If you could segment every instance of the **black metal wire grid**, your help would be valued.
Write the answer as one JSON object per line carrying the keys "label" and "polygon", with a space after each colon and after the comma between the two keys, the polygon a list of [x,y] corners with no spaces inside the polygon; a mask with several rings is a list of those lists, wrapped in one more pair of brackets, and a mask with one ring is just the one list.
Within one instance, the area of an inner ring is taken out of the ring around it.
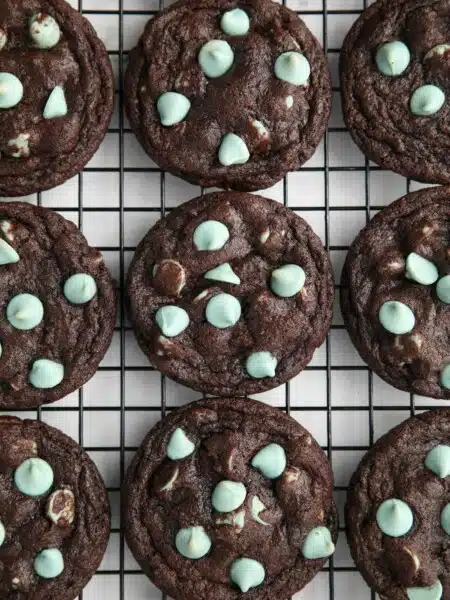
{"label": "black metal wire grid", "polygon": [[[126,67],[127,55],[124,40],[127,19],[134,16],[151,18],[157,10],[132,10],[133,0],[113,0],[115,9],[102,10],[103,0],[97,0],[97,7],[92,10],[93,0],[71,0],[73,4],[88,18],[94,20],[113,15],[118,21],[118,49],[109,49],[112,61],[118,64],[117,100],[118,108],[118,126],[110,128],[109,133],[118,136],[119,142],[118,166],[110,167],[88,166],[78,177],[78,198],[75,206],[54,207],[62,214],[69,213],[77,215],[80,230],[95,214],[114,212],[119,222],[119,245],[100,247],[105,253],[119,253],[120,281],[119,319],[115,333],[118,338],[119,366],[100,366],[99,371],[113,371],[118,374],[120,383],[120,405],[108,406],[107,396],[103,405],[86,406],[84,389],[79,390],[77,405],[41,407],[37,411],[37,418],[45,421],[50,414],[66,412],[78,418],[78,442],[90,453],[112,452],[119,458],[120,482],[124,477],[128,458],[137,448],[127,444],[127,415],[131,412],[164,414],[173,407],[167,400],[167,380],[161,375],[159,406],[130,406],[126,401],[126,377],[141,372],[155,373],[150,366],[128,366],[126,359],[128,336],[131,331],[126,319],[124,307],[124,287],[127,258],[136,247],[127,245],[125,231],[127,213],[139,211],[144,219],[152,213],[163,217],[170,208],[166,201],[166,174],[155,167],[127,167],[125,138],[132,133],[127,127],[123,111],[123,88],[121,84]],[[324,364],[310,365],[306,369],[325,385],[326,402],[323,406],[303,405],[301,399],[293,398],[292,385],[285,385],[285,400],[282,409],[303,421],[307,412],[318,418],[325,413],[326,442],[323,447],[331,462],[338,455],[351,454],[349,472],[355,467],[359,458],[382,432],[376,416],[381,415],[384,430],[419,411],[437,407],[425,399],[419,399],[410,394],[407,403],[396,395],[389,406],[374,401],[374,376],[368,368],[361,364],[349,364],[344,359],[340,365],[338,340],[333,341],[332,334],[344,331],[341,321],[337,317],[325,345]],[[368,162],[358,166],[337,166],[330,164],[330,136],[346,132],[345,126],[329,126],[323,142],[323,165],[303,167],[302,172],[319,173],[323,175],[323,187],[317,192],[324,195],[317,204],[305,205],[301,198],[302,189],[294,190],[299,202],[291,203],[292,188],[285,177],[282,199],[285,205],[305,216],[321,213],[324,219],[324,244],[338,265],[349,246],[331,244],[335,225],[334,215],[344,212],[349,217],[356,212],[363,213],[366,222],[384,205],[371,202],[373,174],[382,175],[382,170]],[[109,578],[113,584],[103,588],[102,584],[86,588],[79,600],[154,600],[165,597],[151,588],[141,587],[146,591],[136,593],[133,578],[142,578],[141,571],[128,568],[127,552],[123,534],[120,528],[119,499],[120,485],[108,487],[113,509],[112,538],[117,545],[114,553],[113,568],[102,567],[94,578]],[[323,570],[320,590],[308,589],[294,597],[312,600],[347,600],[350,596],[358,600],[374,600],[375,594],[361,584],[352,560],[332,558]],[[320,18],[323,32],[323,45],[331,63],[336,63],[340,49],[329,44],[330,32],[334,26],[333,20],[344,16],[354,21],[370,0],[342,0],[342,5],[357,6],[350,9],[335,8],[337,0],[322,0],[322,10],[309,10],[308,5],[318,6],[318,0],[297,0],[301,6],[300,16]],[[86,207],[84,179],[86,173],[113,173],[119,176],[119,207],[96,206],[92,199]],[[134,208],[132,199],[126,198],[125,177],[133,172],[159,175],[160,205]],[[104,414],[106,428],[108,416],[112,413],[119,417],[119,434],[116,445],[103,447],[84,444],[86,415],[92,411]],[[352,416],[360,412],[367,416],[367,445],[337,445],[333,443],[334,417],[337,413],[348,415],[350,428]],[[360,173],[364,180],[364,201],[357,206],[353,205],[330,203],[330,190],[338,173]],[[367,378],[367,398],[362,399],[360,404],[333,403],[333,380],[335,373],[346,377],[357,372],[364,373]],[[341,515],[346,489],[345,481],[339,481],[335,488],[335,496]],[[339,91],[338,81],[334,80],[333,90],[335,97]],[[43,194],[37,194],[36,201],[38,205],[43,204]],[[405,192],[410,190],[412,182],[405,180]],[[344,525],[341,518],[341,538],[344,538]],[[159,0],[159,9],[163,8],[164,0]],[[292,8],[289,0],[280,1]]]}

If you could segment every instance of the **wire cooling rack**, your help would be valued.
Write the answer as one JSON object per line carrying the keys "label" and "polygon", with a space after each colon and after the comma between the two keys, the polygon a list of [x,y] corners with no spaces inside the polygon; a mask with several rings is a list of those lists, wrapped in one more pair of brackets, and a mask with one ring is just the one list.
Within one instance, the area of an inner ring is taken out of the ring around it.
{"label": "wire cooling rack", "polygon": [[[198,394],[170,381],[151,368],[137,347],[123,308],[123,287],[126,271],[136,245],[150,227],[172,208],[200,194],[201,190],[160,171],[141,150],[123,114],[121,83],[129,50],[136,42],[147,20],[163,7],[159,0],[70,0],[92,23],[106,44],[116,73],[117,87],[116,111],[104,144],[82,174],[54,190],[25,198],[29,202],[53,208],[80,227],[91,244],[100,248],[121,289],[120,309],[112,346],[93,379],[81,390],[53,405],[34,411],[21,411],[18,416],[40,419],[59,428],[83,445],[100,468],[108,487],[113,512],[113,529],[107,553],[98,573],[80,596],[80,600],[160,600],[164,597],[141,572],[127,548],[120,527],[119,489],[128,463],[147,431],[170,409],[198,398]],[[312,432],[331,460],[335,475],[335,497],[341,518],[341,532],[335,555],[307,588],[295,596],[295,600],[370,600],[374,597],[356,570],[348,551],[344,528],[343,506],[349,477],[370,444],[390,428],[417,412],[433,407],[433,400],[396,391],[371,373],[360,359],[349,340],[336,301],[333,325],[327,340],[306,370],[287,385],[256,396],[260,400],[285,410]],[[367,0],[282,0],[286,5],[298,12],[322,43],[327,53],[333,77],[333,113],[327,134],[314,156],[300,171],[291,173],[280,183],[262,193],[288,206],[307,220],[319,235],[330,254],[337,284],[348,245],[375,212],[398,197],[422,186],[368,163],[353,143],[343,124],[339,94],[338,64],[339,50],[345,34],[367,4]]]}

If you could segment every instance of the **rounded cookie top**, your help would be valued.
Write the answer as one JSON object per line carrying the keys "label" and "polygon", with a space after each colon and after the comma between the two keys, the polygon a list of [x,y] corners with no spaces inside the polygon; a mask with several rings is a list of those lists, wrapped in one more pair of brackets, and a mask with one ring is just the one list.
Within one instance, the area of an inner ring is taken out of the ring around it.
{"label": "rounded cookie top", "polygon": [[447,598],[450,592],[449,538],[450,530],[450,409],[442,409],[422,414],[409,419],[386,434],[365,455],[351,481],[346,508],[346,520],[349,544],[356,564],[369,585],[383,598],[394,600],[437,600]]}
{"label": "rounded cookie top", "polygon": [[76,390],[92,377],[110,344],[115,323],[116,303],[114,284],[100,252],[90,247],[76,226],[51,210],[24,203],[0,203],[0,408],[25,408],[53,402]]}
{"label": "rounded cookie top", "polygon": [[114,99],[114,83],[111,65],[104,45],[98,38],[91,24],[64,0],[2,0],[0,11],[0,196],[21,196],[48,189],[61,184],[79,172],[91,158],[105,136],[112,114]]}
{"label": "rounded cookie top", "polygon": [[403,197],[384,209],[363,229],[350,248],[342,273],[341,307],[350,336],[362,357],[378,375],[397,388],[435,398],[450,398],[450,345],[446,331],[450,326],[450,248],[449,244],[450,226],[448,215],[450,187],[426,189]]}
{"label": "rounded cookie top", "polygon": [[242,193],[218,192],[197,198],[176,209],[153,227],[138,247],[128,274],[128,292],[131,318],[138,341],[155,366],[170,377],[192,388],[209,393],[242,395],[260,392],[281,385],[299,373],[311,359],[313,352],[324,340],[330,325],[333,301],[333,283],[330,262],[320,240],[305,221],[279,203],[262,197]]}
{"label": "rounded cookie top", "polygon": [[366,155],[381,166],[417,180],[432,183],[450,183],[450,161],[446,147],[447,137],[446,125],[450,114],[450,89],[448,73],[450,66],[450,27],[448,17],[448,4],[446,0],[379,0],[363,12],[346,37],[341,54],[341,82],[344,115],[347,126],[355,141]]}
{"label": "rounded cookie top", "polygon": [[332,472],[326,456],[311,435],[293,419],[282,412],[259,402],[243,398],[217,398],[193,403],[173,412],[152,429],[136,455],[128,472],[123,492],[125,528],[128,544],[143,569],[155,584],[176,600],[192,600],[214,598],[229,600],[244,596],[250,600],[283,600],[301,589],[321,568],[333,551],[337,535],[337,517],[332,495]]}
{"label": "rounded cookie top", "polygon": [[269,0],[183,0],[162,11],[149,22],[137,47],[131,52],[126,81],[126,106],[131,125],[145,149],[161,167],[191,182],[209,187],[216,186],[247,191],[270,187],[291,170],[298,168],[313,154],[323,134],[329,117],[331,102],[331,81],[326,58],[317,40],[293,11]]}
{"label": "rounded cookie top", "polygon": [[0,417],[0,490],[1,504],[0,527],[0,597],[21,600],[74,600],[99,567],[107,545],[110,527],[109,506],[105,486],[94,464],[86,453],[71,439],[59,431],[43,423],[9,417]]}

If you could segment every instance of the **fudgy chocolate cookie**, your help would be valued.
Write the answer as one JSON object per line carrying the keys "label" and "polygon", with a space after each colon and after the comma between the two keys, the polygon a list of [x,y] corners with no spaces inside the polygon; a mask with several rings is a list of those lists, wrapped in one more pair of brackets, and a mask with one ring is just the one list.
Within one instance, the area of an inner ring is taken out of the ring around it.
{"label": "fudgy chocolate cookie", "polygon": [[51,210],[24,203],[0,203],[0,408],[23,408],[53,402],[76,390],[92,377],[110,344],[115,324],[116,296],[113,282],[100,252],[90,247],[84,237],[74,224]]}
{"label": "fudgy chocolate cookie", "polygon": [[435,398],[450,398],[450,342],[448,334],[450,330],[450,187],[426,189],[403,197],[378,213],[354,241],[347,256],[342,275],[341,308],[351,338],[361,356],[378,375],[397,388]]}
{"label": "fudgy chocolate cookie", "polygon": [[181,0],[167,8],[149,22],[136,48],[131,52],[125,85],[127,113],[132,127],[144,148],[157,164],[176,175],[196,184],[248,191],[266,188],[276,183],[289,171],[299,168],[313,153],[323,134],[329,117],[331,102],[331,81],[326,58],[317,40],[293,11],[270,0]]}
{"label": "fudgy chocolate cookie", "polygon": [[410,418],[381,438],[365,455],[351,481],[346,508],[346,522],[350,547],[356,565],[369,585],[385,600],[449,600],[450,594],[450,409],[441,409]]}
{"label": "fudgy chocolate cookie", "polygon": [[381,166],[417,180],[432,183],[450,183],[450,158],[448,150],[448,124],[450,112],[450,6],[447,0],[379,0],[365,10],[347,35],[341,54],[341,82],[344,115],[347,126],[355,141],[367,156]]}
{"label": "fudgy chocolate cookie", "polygon": [[73,600],[92,577],[99,566],[107,546],[110,527],[109,505],[105,486],[95,465],[79,445],[61,432],[43,423],[9,417],[0,417],[0,596],[5,599],[26,600]]}
{"label": "fudgy chocolate cookie", "polygon": [[250,600],[285,600],[306,585],[322,567],[333,551],[337,535],[337,516],[332,494],[333,480],[331,468],[325,454],[309,433],[296,421],[279,410],[253,400],[242,398],[218,398],[196,402],[172,412],[150,431],[130,466],[123,490],[125,532],[128,543],[137,561],[155,584],[176,600],[233,600],[244,597]]}
{"label": "fudgy chocolate cookie", "polygon": [[320,240],[304,220],[277,202],[258,196],[234,192],[221,192],[204,195],[177,208],[153,227],[138,246],[127,277],[130,315],[138,342],[153,364],[166,375],[194,389],[220,395],[246,395],[259,392],[281,385],[299,373],[311,359],[316,348],[323,343],[331,322],[334,290],[330,262]]}
{"label": "fudgy chocolate cookie", "polygon": [[20,196],[48,189],[61,184],[82,170],[102,142],[111,119],[114,100],[114,82],[111,65],[104,45],[98,38],[91,24],[64,0],[1,0],[0,12],[0,196]]}

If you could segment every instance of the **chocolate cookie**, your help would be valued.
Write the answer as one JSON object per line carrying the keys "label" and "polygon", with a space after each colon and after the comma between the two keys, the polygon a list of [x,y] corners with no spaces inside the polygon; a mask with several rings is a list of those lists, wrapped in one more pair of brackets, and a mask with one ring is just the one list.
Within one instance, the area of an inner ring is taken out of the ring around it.
{"label": "chocolate cookie", "polygon": [[396,388],[435,398],[450,398],[450,341],[448,334],[450,327],[450,228],[449,213],[450,187],[427,189],[405,196],[380,212],[357,237],[349,250],[342,274],[341,309],[351,338],[364,361],[381,377]]}
{"label": "chocolate cookie", "polygon": [[144,148],[158,165],[185,180],[208,187],[216,186],[246,191],[266,188],[276,183],[289,171],[296,169],[312,156],[324,132],[331,110],[331,81],[326,58],[317,40],[293,11],[269,0],[182,0],[165,9],[149,22],[137,47],[131,52],[125,85],[127,113],[132,127]]}
{"label": "chocolate cookie", "polygon": [[346,508],[346,520],[349,542],[353,558],[366,581],[385,600],[449,600],[450,591],[450,409],[441,409],[422,414],[409,419],[386,434],[365,455],[351,481]]}
{"label": "chocolate cookie", "polygon": [[1,0],[0,12],[0,196],[21,196],[48,189],[61,184],[81,171],[94,154],[105,136],[112,114],[115,89],[111,65],[104,45],[98,38],[91,24],[64,0]]}
{"label": "chocolate cookie", "polygon": [[88,246],[87,241],[75,225],[51,210],[24,203],[0,203],[0,408],[25,408],[53,402],[76,390],[92,377],[110,344],[115,324],[116,298],[113,282],[100,252]]}
{"label": "chocolate cookie", "polygon": [[311,359],[316,348],[323,343],[331,322],[334,291],[330,261],[320,240],[303,219],[277,202],[258,196],[234,192],[221,192],[204,195],[177,208],[153,227],[138,246],[127,277],[130,315],[138,342],[153,364],[166,375],[194,389],[220,395],[244,395],[260,392],[281,385],[299,373]]}
{"label": "chocolate cookie", "polygon": [[129,546],[144,571],[155,584],[176,600],[234,600],[244,596],[250,600],[285,600],[306,585],[322,567],[332,553],[337,536],[337,516],[332,494],[333,482],[332,471],[326,456],[312,436],[296,421],[279,410],[253,400],[242,398],[216,398],[197,402],[172,412],[150,431],[130,466],[123,489],[124,513],[124,528]]}
{"label": "chocolate cookie", "polygon": [[18,600],[73,600],[92,577],[99,566],[107,546],[110,527],[109,505],[105,486],[95,465],[79,445],[61,432],[43,423],[9,417],[0,417],[0,597]]}
{"label": "chocolate cookie", "polygon": [[450,117],[450,20],[450,8],[447,0],[379,0],[365,10],[346,37],[341,54],[341,83],[344,115],[347,126],[355,141],[367,157],[383,167],[417,180],[432,183],[450,183],[450,158],[447,147],[448,139],[447,125]]}

